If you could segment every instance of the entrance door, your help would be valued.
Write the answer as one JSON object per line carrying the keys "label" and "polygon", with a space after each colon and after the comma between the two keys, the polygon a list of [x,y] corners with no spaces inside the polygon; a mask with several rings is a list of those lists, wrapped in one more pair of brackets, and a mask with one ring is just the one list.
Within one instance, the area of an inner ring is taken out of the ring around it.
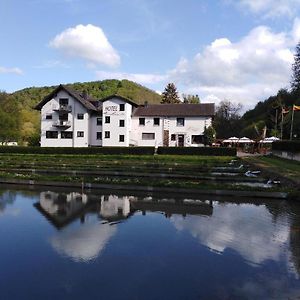
{"label": "entrance door", "polygon": [[168,147],[169,145],[169,130],[164,130],[163,141],[163,145],[164,147]]}
{"label": "entrance door", "polygon": [[180,134],[179,136],[178,134],[178,146],[180,147],[184,147],[184,135]]}

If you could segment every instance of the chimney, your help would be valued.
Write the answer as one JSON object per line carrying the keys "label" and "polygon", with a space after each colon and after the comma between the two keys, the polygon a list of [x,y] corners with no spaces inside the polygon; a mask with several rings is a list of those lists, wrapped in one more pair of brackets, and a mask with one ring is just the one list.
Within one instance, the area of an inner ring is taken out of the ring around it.
{"label": "chimney", "polygon": [[148,101],[145,101],[144,103],[144,107],[148,107]]}

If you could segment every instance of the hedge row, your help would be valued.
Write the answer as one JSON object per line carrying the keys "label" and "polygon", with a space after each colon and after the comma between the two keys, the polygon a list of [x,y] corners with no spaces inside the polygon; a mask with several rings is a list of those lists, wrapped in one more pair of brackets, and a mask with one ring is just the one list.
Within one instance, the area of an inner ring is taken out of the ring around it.
{"label": "hedge row", "polygon": [[22,147],[16,146],[12,147],[4,146],[0,146],[0,153],[9,153],[32,154],[79,154],[85,155],[94,154],[105,154],[109,155],[116,154],[121,154],[125,155],[129,154],[136,155],[154,155],[154,147],[87,147],[83,148],[61,147]]}
{"label": "hedge row", "polygon": [[237,152],[236,148],[218,147],[159,147],[157,152],[158,154],[179,155],[194,155],[213,156],[236,156]]}
{"label": "hedge row", "polygon": [[[6,146],[0,146],[0,153],[8,153],[31,154],[79,154],[85,155],[92,154],[104,154],[137,155],[153,155],[155,151],[154,147],[94,147],[82,148],[60,147],[47,147],[43,148],[39,147],[24,147],[16,146],[12,147]],[[156,154],[177,155],[196,155],[219,156],[236,156],[236,148],[226,148],[204,147],[159,147]]]}
{"label": "hedge row", "polygon": [[298,140],[296,141],[283,141],[273,142],[272,145],[272,150],[284,151],[295,152],[300,152],[300,141]]}

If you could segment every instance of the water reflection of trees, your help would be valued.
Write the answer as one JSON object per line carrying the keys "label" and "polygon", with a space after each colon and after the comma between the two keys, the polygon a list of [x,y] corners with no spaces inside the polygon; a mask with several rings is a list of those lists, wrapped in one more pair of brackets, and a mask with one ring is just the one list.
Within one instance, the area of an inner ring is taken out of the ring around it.
{"label": "water reflection of trees", "polygon": [[275,223],[280,217],[286,217],[290,227],[289,232],[289,239],[292,263],[299,276],[300,274],[300,203],[293,201],[281,201],[277,200],[277,201],[268,202],[265,204],[271,214]]}
{"label": "water reflection of trees", "polygon": [[17,193],[15,191],[5,190],[4,191],[0,190],[0,215],[2,214],[9,205],[13,205],[14,201],[15,203]]}
{"label": "water reflection of trees", "polygon": [[296,270],[297,270],[299,276],[300,274],[300,203],[290,203],[289,208],[289,215],[291,219],[290,234],[290,247],[292,255],[292,260]]}

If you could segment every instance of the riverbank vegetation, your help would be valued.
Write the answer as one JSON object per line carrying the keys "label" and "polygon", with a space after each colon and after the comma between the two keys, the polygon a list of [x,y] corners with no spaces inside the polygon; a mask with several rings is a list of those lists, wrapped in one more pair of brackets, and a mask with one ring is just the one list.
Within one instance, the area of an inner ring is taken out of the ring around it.
{"label": "riverbank vegetation", "polygon": [[86,183],[125,185],[138,186],[165,187],[180,188],[207,190],[270,191],[288,192],[294,189],[290,187],[274,186],[266,186],[267,179],[263,178],[248,178],[244,174],[247,169],[241,165],[240,160],[230,156],[219,156],[173,155],[73,155],[59,154],[55,155],[33,154],[0,154],[0,179],[31,180],[40,181]]}

